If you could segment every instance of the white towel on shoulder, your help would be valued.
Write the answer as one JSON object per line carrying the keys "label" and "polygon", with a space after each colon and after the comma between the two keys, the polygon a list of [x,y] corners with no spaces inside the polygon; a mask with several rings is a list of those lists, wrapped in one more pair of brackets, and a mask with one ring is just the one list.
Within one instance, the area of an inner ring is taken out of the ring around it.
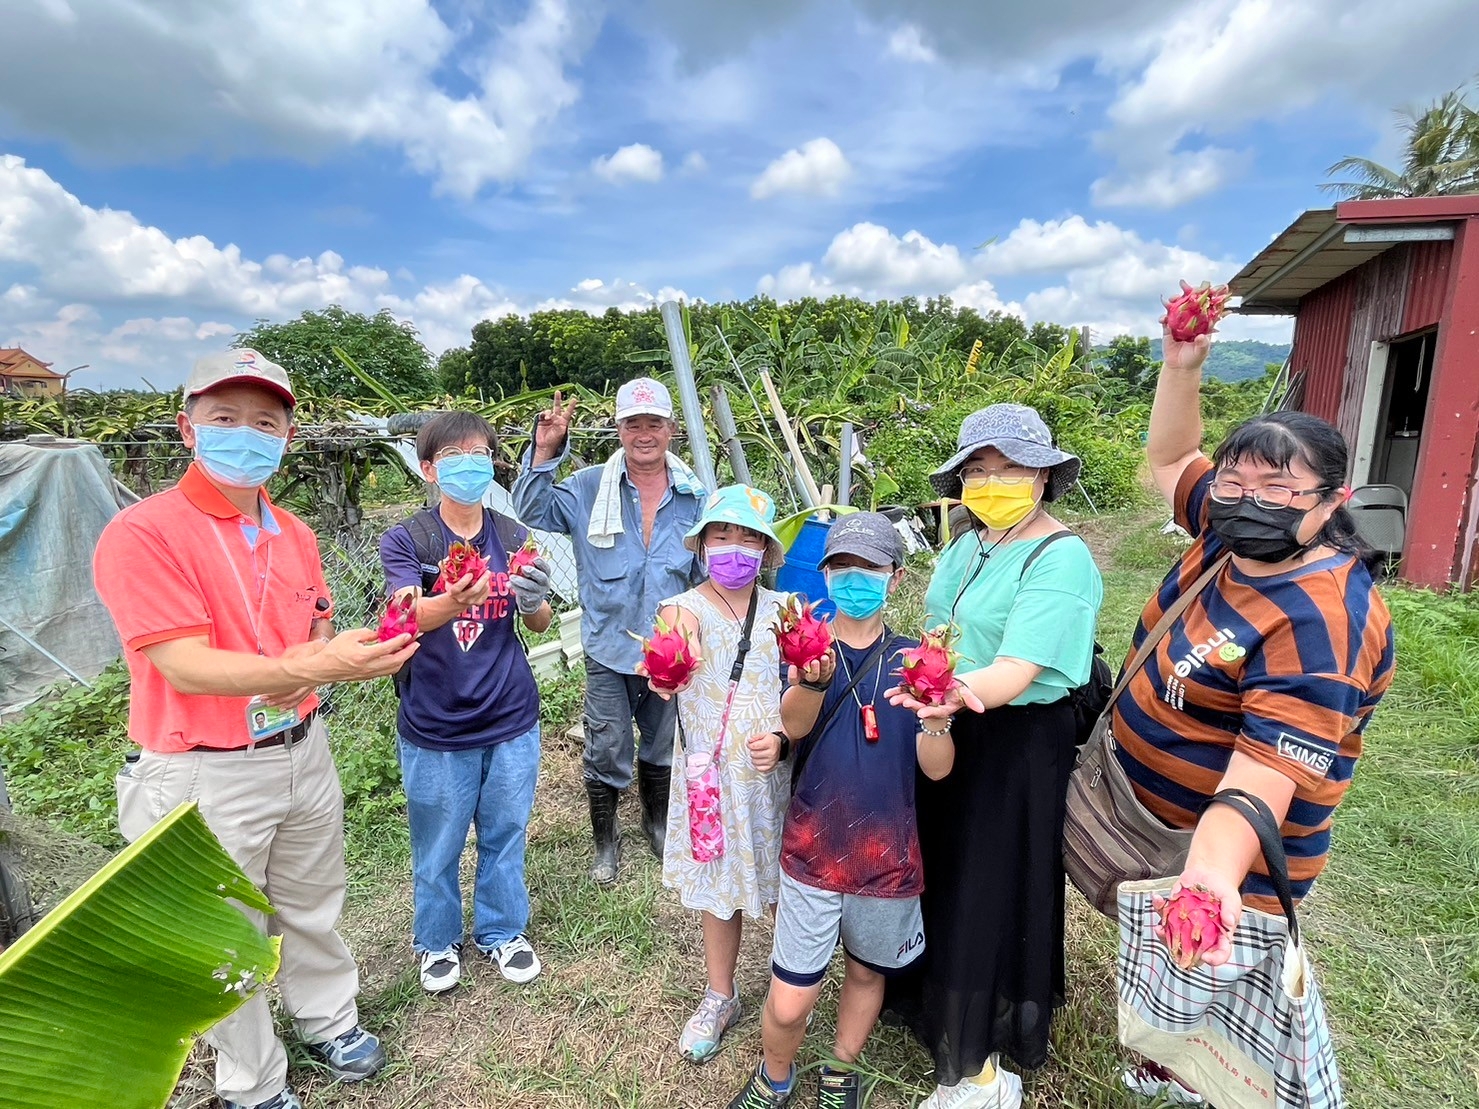
{"label": "white towel on shoulder", "polygon": [[[588,542],[596,548],[613,548],[617,537],[624,532],[620,491],[620,480],[624,465],[624,449],[618,449],[604,464],[587,531]],[[666,458],[670,481],[677,491],[703,498],[709,491],[688,465],[669,451]]]}

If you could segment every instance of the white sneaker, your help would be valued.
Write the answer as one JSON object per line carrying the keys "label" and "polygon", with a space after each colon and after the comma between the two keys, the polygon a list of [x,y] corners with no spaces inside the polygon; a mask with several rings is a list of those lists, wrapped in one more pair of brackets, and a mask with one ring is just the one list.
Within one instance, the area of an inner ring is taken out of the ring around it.
{"label": "white sneaker", "polygon": [[496,964],[505,979],[516,984],[526,984],[540,975],[542,964],[524,934],[520,934],[487,952],[492,961]]}
{"label": "white sneaker", "polygon": [[458,944],[446,949],[434,952],[430,951],[422,952],[420,956],[420,978],[424,991],[433,994],[438,994],[454,988],[460,982],[460,952]]}
{"label": "white sneaker", "polygon": [[989,1084],[980,1085],[967,1078],[952,1086],[940,1086],[920,1105],[919,1109],[1021,1109],[1023,1086],[1020,1076],[1001,1068],[998,1063],[995,1076]]}
{"label": "white sneaker", "polygon": [[1122,1080],[1127,1089],[1146,1098],[1159,1098],[1163,1104],[1176,1105],[1204,1105],[1206,1099],[1181,1083],[1168,1071],[1156,1064],[1143,1063],[1127,1068],[1122,1074]]}

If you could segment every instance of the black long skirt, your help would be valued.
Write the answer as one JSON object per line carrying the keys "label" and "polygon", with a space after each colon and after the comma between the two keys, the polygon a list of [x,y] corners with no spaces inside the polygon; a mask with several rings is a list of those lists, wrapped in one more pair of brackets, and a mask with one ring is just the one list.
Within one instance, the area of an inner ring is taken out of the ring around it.
{"label": "black long skirt", "polygon": [[923,900],[926,953],[912,972],[889,981],[885,1008],[903,1021],[934,1056],[937,1082],[948,1085],[979,1073],[992,1053],[1003,1052],[1024,1069],[1040,1067],[1047,1059],[1051,1013],[1064,999],[1064,882],[1062,836],[1067,782],[1077,753],[1073,717],[1066,700],[1047,705],[1005,706],[983,714],[961,713],[954,723],[956,755],[953,771],[938,783],[919,776],[917,808],[925,881]]}

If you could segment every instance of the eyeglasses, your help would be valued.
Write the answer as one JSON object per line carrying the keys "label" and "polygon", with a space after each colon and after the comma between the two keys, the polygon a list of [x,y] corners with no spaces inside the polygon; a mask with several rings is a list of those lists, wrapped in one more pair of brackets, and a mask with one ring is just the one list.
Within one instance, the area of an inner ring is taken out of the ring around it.
{"label": "eyeglasses", "polygon": [[1302,490],[1295,490],[1280,486],[1271,486],[1259,489],[1252,489],[1230,479],[1218,478],[1212,483],[1209,492],[1213,501],[1223,504],[1235,504],[1250,495],[1257,506],[1271,510],[1289,507],[1294,497],[1330,492],[1331,487],[1325,486]]}
{"label": "eyeglasses", "polygon": [[977,468],[968,468],[961,471],[962,484],[967,488],[981,488],[991,479],[1007,486],[1015,486],[1034,482],[1038,476],[1036,472],[1004,471],[993,471]]}
{"label": "eyeglasses", "polygon": [[467,456],[485,459],[492,459],[492,449],[485,447],[474,448],[471,450],[465,450],[460,447],[453,446],[442,449],[437,454],[434,460],[438,461]]}

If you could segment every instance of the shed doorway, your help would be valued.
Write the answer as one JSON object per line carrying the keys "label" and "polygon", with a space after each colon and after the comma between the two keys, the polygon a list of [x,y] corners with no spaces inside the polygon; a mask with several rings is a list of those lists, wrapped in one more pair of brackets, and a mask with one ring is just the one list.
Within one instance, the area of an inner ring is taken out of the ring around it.
{"label": "shed doorway", "polygon": [[1375,423],[1368,483],[1397,485],[1411,498],[1434,361],[1437,333],[1433,331],[1391,343],[1386,361],[1386,370],[1380,405]]}

